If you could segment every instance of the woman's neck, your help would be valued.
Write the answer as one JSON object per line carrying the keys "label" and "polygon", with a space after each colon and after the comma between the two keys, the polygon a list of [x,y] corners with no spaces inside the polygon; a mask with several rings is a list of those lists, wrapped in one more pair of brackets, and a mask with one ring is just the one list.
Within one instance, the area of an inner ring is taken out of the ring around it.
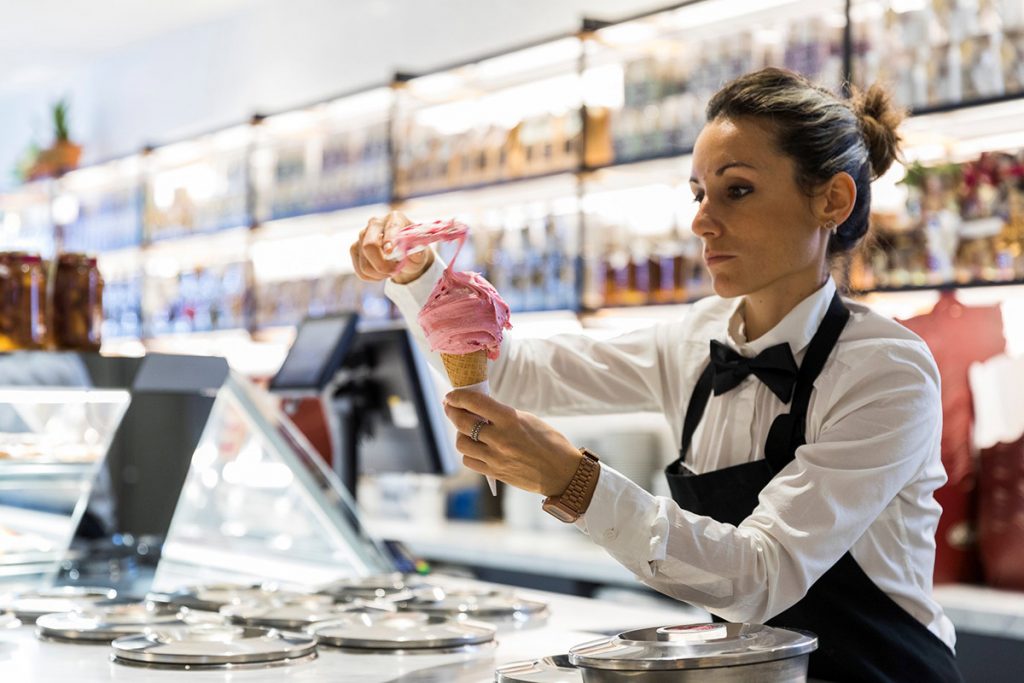
{"label": "woman's neck", "polygon": [[757,291],[744,296],[743,311],[745,337],[748,342],[753,341],[770,331],[791,311],[801,302],[823,286],[827,280],[828,272],[823,273],[813,273],[813,277],[795,277],[777,281]]}

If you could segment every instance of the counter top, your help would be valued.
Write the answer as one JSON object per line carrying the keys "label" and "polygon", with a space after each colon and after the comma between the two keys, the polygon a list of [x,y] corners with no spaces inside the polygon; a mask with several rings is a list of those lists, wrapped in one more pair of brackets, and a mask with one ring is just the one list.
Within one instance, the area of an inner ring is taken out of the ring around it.
{"label": "counter top", "polygon": [[[516,529],[499,522],[477,522],[449,521],[427,525],[411,524],[406,521],[376,518],[363,520],[375,536],[402,541],[415,554],[428,560],[587,581],[618,586],[642,587],[635,577],[584,535],[573,528],[545,531]],[[979,634],[1024,640],[1024,593],[1000,590],[980,586],[953,584],[936,586],[934,595],[958,630]]]}
{"label": "counter top", "polygon": [[[512,631],[498,630],[497,646],[466,654],[410,655],[347,653],[321,646],[318,659],[285,667],[226,671],[188,672],[188,678],[197,682],[228,681],[235,683],[278,683],[282,681],[330,681],[334,683],[389,683],[401,680],[422,683],[491,683],[495,668],[512,662],[564,653],[572,646],[621,630],[658,624],[687,623],[687,612],[668,609],[639,608],[544,592],[516,589],[519,594],[549,602],[550,617],[544,625]],[[104,681],[143,683],[180,680],[183,672],[132,667],[110,662],[110,646],[69,644],[38,640],[32,626],[0,630],[0,680],[39,683],[94,683]]]}

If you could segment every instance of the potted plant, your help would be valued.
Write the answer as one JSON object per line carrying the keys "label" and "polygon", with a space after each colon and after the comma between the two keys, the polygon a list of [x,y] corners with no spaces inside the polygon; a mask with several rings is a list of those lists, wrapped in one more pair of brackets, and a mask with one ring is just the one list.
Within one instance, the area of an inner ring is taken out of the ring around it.
{"label": "potted plant", "polygon": [[29,173],[29,178],[37,178],[49,176],[57,177],[78,167],[82,152],[82,146],[71,141],[68,124],[68,115],[70,106],[67,100],[62,98],[53,105],[52,114],[52,120],[54,128],[54,143],[50,148],[40,152],[36,161]]}

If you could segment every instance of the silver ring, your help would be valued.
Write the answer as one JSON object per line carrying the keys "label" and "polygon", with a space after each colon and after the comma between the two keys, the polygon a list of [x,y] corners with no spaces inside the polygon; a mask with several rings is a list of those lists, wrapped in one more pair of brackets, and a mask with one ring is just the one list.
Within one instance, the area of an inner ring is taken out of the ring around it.
{"label": "silver ring", "polygon": [[482,427],[488,424],[488,420],[479,420],[473,427],[471,431],[470,438],[475,442],[479,442],[479,434]]}

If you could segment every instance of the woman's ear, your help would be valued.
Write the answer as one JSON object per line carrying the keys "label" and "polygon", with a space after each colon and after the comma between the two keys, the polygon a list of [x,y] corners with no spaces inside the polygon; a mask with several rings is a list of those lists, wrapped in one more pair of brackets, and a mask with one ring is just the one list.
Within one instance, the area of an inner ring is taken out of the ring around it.
{"label": "woman's ear", "polygon": [[837,225],[841,225],[848,219],[854,208],[857,197],[857,191],[855,182],[851,175],[845,172],[840,172],[824,183],[820,192],[816,195],[814,205],[815,216],[820,225],[832,221]]}

